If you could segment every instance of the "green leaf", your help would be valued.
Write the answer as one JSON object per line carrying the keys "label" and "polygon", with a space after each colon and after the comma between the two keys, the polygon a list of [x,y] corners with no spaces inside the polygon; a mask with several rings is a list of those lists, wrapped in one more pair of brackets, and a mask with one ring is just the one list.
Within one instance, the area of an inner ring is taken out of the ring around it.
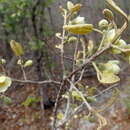
{"label": "green leaf", "polygon": [[74,25],[64,25],[63,28],[68,31],[74,34],[87,34],[92,32],[93,30],[93,25],[91,24],[78,24]]}
{"label": "green leaf", "polygon": [[96,87],[92,87],[90,88],[89,89],[89,95],[92,96],[93,96],[96,90]]}
{"label": "green leaf", "polygon": [[96,102],[96,98],[95,98],[92,96],[88,96],[87,99],[88,102],[91,103]]}
{"label": "green leaf", "polygon": [[10,45],[12,50],[16,56],[19,56],[23,54],[24,53],[23,48],[20,43],[16,42],[15,40],[11,40]]}
{"label": "green leaf", "polygon": [[64,116],[63,113],[59,112],[61,113],[58,113],[57,118],[60,120],[62,120]]}
{"label": "green leaf", "polygon": [[81,102],[82,99],[78,92],[76,91],[72,91],[72,96],[78,100],[80,100]]}
{"label": "green leaf", "polygon": [[4,104],[9,105],[13,103],[11,102],[13,102],[11,98],[6,96],[3,96],[2,99],[4,103]]}
{"label": "green leaf", "polygon": [[24,105],[26,107],[33,105],[34,103],[38,103],[40,100],[41,99],[33,96],[28,96],[27,99],[21,104]]}

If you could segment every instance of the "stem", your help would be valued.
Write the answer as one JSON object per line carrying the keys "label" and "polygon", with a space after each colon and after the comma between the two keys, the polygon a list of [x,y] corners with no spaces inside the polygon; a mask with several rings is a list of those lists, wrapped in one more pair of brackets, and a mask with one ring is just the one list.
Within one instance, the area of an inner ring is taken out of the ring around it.
{"label": "stem", "polygon": [[92,30],[98,33],[103,34],[103,32],[95,28]]}
{"label": "stem", "polygon": [[104,32],[101,42],[99,46],[98,51],[100,51],[103,45],[106,34],[106,32]]}
{"label": "stem", "polygon": [[93,110],[93,109],[87,101],[83,95],[82,92],[80,92],[70,80],[67,81],[71,84],[72,88],[76,90],[78,92],[76,93],[80,93],[79,94],[83,100],[89,111],[92,112]]}
{"label": "stem", "polygon": [[[21,63],[20,65],[23,75],[24,80],[27,80],[26,74],[24,70],[23,63]],[[22,59],[22,57],[20,55],[19,58],[21,61],[22,62],[23,62]]]}
{"label": "stem", "polygon": [[[64,58],[64,46],[65,32],[66,32],[65,29],[63,29],[61,43],[62,47],[61,48],[61,61],[62,71],[63,73],[62,74],[64,79],[65,75],[65,71]],[[67,20],[66,16],[67,18],[67,12],[65,12],[64,21],[64,25],[66,25]]]}

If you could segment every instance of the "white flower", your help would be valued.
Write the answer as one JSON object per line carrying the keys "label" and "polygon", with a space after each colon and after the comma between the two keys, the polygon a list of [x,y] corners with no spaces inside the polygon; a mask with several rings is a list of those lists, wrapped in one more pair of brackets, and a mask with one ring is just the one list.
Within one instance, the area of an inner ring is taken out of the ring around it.
{"label": "white flower", "polygon": [[70,24],[85,24],[85,17],[81,17],[79,16],[77,17],[70,22]]}
{"label": "white flower", "polygon": [[4,92],[10,87],[12,82],[10,77],[4,76],[0,76],[0,92]]}

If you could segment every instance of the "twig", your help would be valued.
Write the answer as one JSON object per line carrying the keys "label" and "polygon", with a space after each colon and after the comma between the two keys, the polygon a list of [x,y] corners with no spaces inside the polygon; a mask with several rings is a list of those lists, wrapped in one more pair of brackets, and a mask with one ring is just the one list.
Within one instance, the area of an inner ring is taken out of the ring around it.
{"label": "twig", "polygon": [[39,84],[44,84],[53,83],[59,85],[61,85],[61,82],[50,80],[39,81],[29,80],[21,80],[12,78],[12,81],[16,82],[25,83]]}
{"label": "twig", "polygon": [[[66,33],[65,29],[63,29],[61,43],[62,46],[61,51],[61,67],[62,65],[63,78],[64,78],[65,71],[64,60],[64,45],[65,35],[65,31]],[[67,12],[65,12],[64,19],[64,25],[66,25],[67,20],[66,15],[67,17]]]}
{"label": "twig", "polygon": [[98,94],[93,96],[95,98],[110,90],[111,89],[112,89],[118,86],[120,84],[118,83],[116,84],[114,84],[106,89],[105,89]]}
{"label": "twig", "polygon": [[76,90],[78,92],[76,93],[80,93],[79,94],[83,100],[89,111],[92,112],[93,110],[93,109],[87,101],[83,95],[82,92],[80,92],[70,80],[67,81],[71,84],[72,88]]}
{"label": "twig", "polygon": [[54,119],[52,125],[52,129],[54,130],[58,129],[56,128],[57,114],[57,109],[58,103],[61,93],[62,89],[65,84],[64,82],[66,81],[63,81],[60,87],[57,95],[55,104],[53,114],[54,112]]}

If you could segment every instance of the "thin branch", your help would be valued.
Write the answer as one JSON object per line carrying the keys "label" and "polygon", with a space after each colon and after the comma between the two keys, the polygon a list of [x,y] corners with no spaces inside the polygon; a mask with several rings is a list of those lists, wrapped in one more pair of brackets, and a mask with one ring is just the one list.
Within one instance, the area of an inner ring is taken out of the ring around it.
{"label": "thin branch", "polygon": [[76,93],[80,93],[79,94],[83,100],[89,111],[92,112],[93,110],[93,109],[87,101],[83,95],[82,92],[77,89],[73,83],[74,82],[72,82],[69,80],[67,81],[71,84],[72,88],[76,90],[78,92]]}
{"label": "thin branch", "polygon": [[12,78],[12,81],[16,82],[25,83],[39,84],[44,84],[53,83],[59,85],[61,85],[61,82],[56,81],[52,80],[47,80],[41,81],[27,80],[21,80]]}
{"label": "thin branch", "polygon": [[[63,29],[61,43],[62,46],[61,51],[61,63],[63,75],[63,79],[64,77],[65,71],[64,58],[64,45],[65,35],[65,31],[66,33],[65,29]],[[64,19],[64,25],[66,25],[67,20],[66,15],[67,17],[67,12],[65,12]]]}

